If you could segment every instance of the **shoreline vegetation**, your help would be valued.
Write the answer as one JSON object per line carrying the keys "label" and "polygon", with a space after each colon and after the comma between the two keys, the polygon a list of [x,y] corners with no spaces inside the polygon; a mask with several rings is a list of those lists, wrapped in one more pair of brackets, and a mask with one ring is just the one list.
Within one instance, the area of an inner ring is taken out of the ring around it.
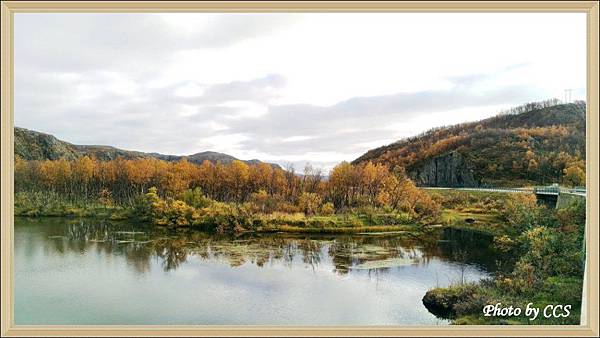
{"label": "shoreline vegetation", "polygon": [[301,175],[262,163],[249,165],[240,161],[223,164],[206,161],[199,165],[183,160],[176,162],[148,159],[99,161],[85,156],[75,161],[57,160],[34,161],[16,160],[15,181],[15,216],[65,216],[94,217],[150,223],[171,228],[191,228],[210,232],[235,234],[250,231],[261,231],[349,233],[414,230],[437,221],[441,213],[441,205],[428,193],[416,187],[402,171],[390,172],[385,166],[372,164],[354,165],[344,162],[335,167],[328,179],[324,180],[320,171],[307,166]]}
{"label": "shoreline vegetation", "polygon": [[[435,315],[442,318],[450,319],[453,324],[498,325],[515,324],[576,325],[580,323],[583,276],[585,264],[585,249],[584,245],[586,208],[584,199],[573,200],[569,205],[554,209],[550,209],[537,203],[535,195],[519,194],[509,194],[504,201],[503,217],[505,221],[504,233],[496,232],[493,244],[494,248],[506,256],[515,258],[514,267],[508,272],[501,269],[492,277],[477,283],[458,283],[445,288],[435,288],[428,291],[423,298],[423,304]],[[545,318],[541,316],[532,322],[526,316],[508,317],[485,317],[482,312],[483,306],[499,304],[525,309],[529,302],[540,309],[549,304],[572,305],[571,315],[564,318]]]}

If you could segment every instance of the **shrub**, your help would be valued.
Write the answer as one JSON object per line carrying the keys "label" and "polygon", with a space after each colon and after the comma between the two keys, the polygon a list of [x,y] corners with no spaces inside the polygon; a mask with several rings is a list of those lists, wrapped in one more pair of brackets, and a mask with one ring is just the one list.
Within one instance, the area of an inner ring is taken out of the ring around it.
{"label": "shrub", "polygon": [[513,193],[506,199],[503,213],[503,217],[513,226],[517,229],[521,231],[534,228],[538,225],[541,214],[541,209],[537,204],[537,200],[535,194]]}
{"label": "shrub", "polygon": [[320,213],[323,215],[331,215],[335,213],[335,209],[333,203],[329,202],[326,203],[321,206],[321,208]]}
{"label": "shrub", "polygon": [[253,226],[253,220],[250,215],[250,212],[245,208],[236,205],[219,202],[215,202],[209,206],[200,210],[201,217],[193,224],[207,230],[214,231],[220,234],[231,233],[237,233],[242,232]]}
{"label": "shrub", "polygon": [[500,236],[495,236],[494,238],[494,242],[493,244],[496,249],[502,252],[508,252],[512,250],[515,247],[516,243],[514,240],[507,235],[502,235]]}
{"label": "shrub", "polygon": [[197,187],[193,190],[189,189],[181,193],[177,198],[178,199],[184,202],[188,205],[194,208],[203,208],[211,205],[214,201],[204,195],[201,189]]}
{"label": "shrub", "polygon": [[525,254],[521,257],[520,262],[530,264],[535,270],[536,276],[541,279],[551,276],[581,276],[583,272],[583,254],[582,246],[575,234],[566,233],[553,229],[542,227],[527,231],[524,235],[526,239],[524,247]]}

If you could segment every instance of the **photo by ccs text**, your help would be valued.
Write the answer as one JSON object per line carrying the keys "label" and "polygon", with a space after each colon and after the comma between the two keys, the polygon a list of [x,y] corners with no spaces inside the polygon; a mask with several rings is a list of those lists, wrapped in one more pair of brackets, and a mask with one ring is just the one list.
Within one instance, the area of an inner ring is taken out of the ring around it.
{"label": "photo by ccs text", "polygon": [[570,317],[572,305],[551,304],[541,307],[533,306],[533,303],[528,303],[524,310],[520,307],[515,307],[511,306],[505,307],[500,303],[493,305],[491,304],[484,306],[483,311],[484,316],[489,317],[517,317],[523,315],[527,317],[532,321],[542,316],[545,318],[551,318]]}

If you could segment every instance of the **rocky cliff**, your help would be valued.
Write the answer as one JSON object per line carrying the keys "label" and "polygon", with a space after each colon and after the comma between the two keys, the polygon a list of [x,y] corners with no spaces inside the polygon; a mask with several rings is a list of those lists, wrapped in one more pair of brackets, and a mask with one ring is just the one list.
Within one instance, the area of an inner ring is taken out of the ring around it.
{"label": "rocky cliff", "polygon": [[421,166],[409,173],[418,186],[447,187],[475,187],[479,185],[474,177],[473,170],[462,155],[457,152],[452,152],[448,154],[430,159]]}

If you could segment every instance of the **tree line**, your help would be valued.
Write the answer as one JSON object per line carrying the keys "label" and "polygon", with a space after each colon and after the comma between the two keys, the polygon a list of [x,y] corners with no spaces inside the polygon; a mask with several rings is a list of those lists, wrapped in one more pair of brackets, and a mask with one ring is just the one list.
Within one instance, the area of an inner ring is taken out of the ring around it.
{"label": "tree line", "polygon": [[327,180],[320,170],[307,165],[299,176],[292,167],[283,170],[264,163],[250,164],[235,160],[228,164],[205,161],[200,165],[188,162],[185,158],[174,163],[152,158],[134,159],[119,158],[108,161],[102,161],[85,156],[73,161],[63,159],[38,161],[29,161],[17,158],[15,162],[15,191],[20,192],[49,191],[71,201],[99,200],[104,203],[128,206],[134,205],[136,198],[145,195],[153,186],[159,198],[185,200],[194,197],[199,188],[203,197],[222,202],[242,204],[251,202],[255,211],[265,213],[277,211],[313,214],[323,211],[329,213],[363,206],[384,207],[420,215],[429,215],[439,212],[439,206],[424,192],[417,188],[401,169],[390,171],[386,166],[369,162],[357,165],[343,162],[334,167]]}

